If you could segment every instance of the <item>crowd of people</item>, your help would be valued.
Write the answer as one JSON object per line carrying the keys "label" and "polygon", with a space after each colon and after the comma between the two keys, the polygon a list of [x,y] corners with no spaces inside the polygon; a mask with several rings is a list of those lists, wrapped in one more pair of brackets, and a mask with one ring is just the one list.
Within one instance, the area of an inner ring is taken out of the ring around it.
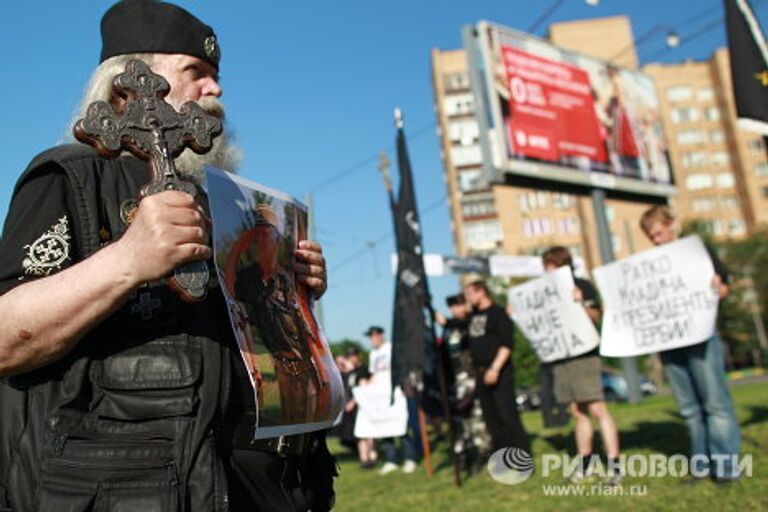
{"label": "crowd of people", "polygon": [[[446,298],[449,316],[436,312],[435,320],[443,329],[438,344],[448,353],[449,395],[456,437],[453,449],[466,466],[484,460],[494,451],[514,447],[532,454],[530,438],[521,420],[517,404],[513,358],[515,331],[511,306],[504,308],[495,302],[486,281],[475,280],[466,284],[461,293]],[[691,460],[699,464],[687,479],[706,474],[719,483],[729,483],[739,477],[732,463],[740,448],[739,428],[724,375],[723,351],[720,337],[716,334],[702,343],[660,353],[667,380],[689,430]],[[622,483],[623,471],[620,461],[620,433],[607,406],[601,378],[602,363],[597,347],[589,352],[541,365],[540,372],[544,427],[566,424],[568,413],[573,421],[574,445],[580,462],[570,476],[573,483],[591,481],[598,458],[593,449],[596,422],[605,458],[603,484],[613,486]],[[383,339],[383,328],[372,328],[368,333],[372,346],[370,372],[361,377],[359,354],[356,349],[339,362],[351,387],[365,383],[371,375],[388,367],[391,348]],[[679,237],[679,228],[669,207],[653,206],[641,217],[640,226],[655,246],[671,242]],[[599,325],[602,318],[602,308],[597,290],[588,280],[574,276],[573,301],[580,305],[594,324]],[[566,247],[553,246],[541,255],[544,272],[553,272],[562,267],[574,268],[572,255]],[[729,273],[714,251],[706,247],[716,272],[711,286],[721,300],[729,295]],[[358,440],[358,450],[362,467],[374,467],[375,456],[370,458],[372,440]],[[354,420],[354,400],[350,400],[342,425]],[[725,464],[709,464],[713,456],[730,455]],[[386,473],[396,468],[388,460],[381,472]],[[441,423],[436,419],[433,424],[439,430]]]}

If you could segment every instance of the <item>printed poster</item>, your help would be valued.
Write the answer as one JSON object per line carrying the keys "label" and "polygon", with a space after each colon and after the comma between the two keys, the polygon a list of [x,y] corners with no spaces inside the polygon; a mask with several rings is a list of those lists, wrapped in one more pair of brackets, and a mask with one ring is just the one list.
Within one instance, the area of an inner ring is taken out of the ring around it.
{"label": "printed poster", "polygon": [[293,198],[237,176],[210,169],[207,174],[207,188],[213,224],[214,259],[221,288],[224,293],[233,330],[254,391],[257,413],[254,438],[258,439],[303,433],[330,427],[340,415],[344,401],[342,381],[321,328],[314,315],[313,302],[308,289],[294,277],[294,253],[299,241],[307,238],[307,208]]}

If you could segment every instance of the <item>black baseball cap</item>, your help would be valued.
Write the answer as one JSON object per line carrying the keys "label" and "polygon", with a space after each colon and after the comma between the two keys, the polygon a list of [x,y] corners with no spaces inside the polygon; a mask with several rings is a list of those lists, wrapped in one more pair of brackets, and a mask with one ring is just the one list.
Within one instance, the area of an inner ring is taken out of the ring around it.
{"label": "black baseball cap", "polygon": [[102,48],[100,62],[115,56],[136,53],[162,53],[191,55],[209,63],[218,70],[220,58],[220,49],[213,29],[184,9],[173,4],[154,0],[123,0],[112,6],[104,15],[101,22]]}
{"label": "black baseball cap", "polygon": [[458,294],[446,297],[446,303],[449,307],[452,306],[461,304],[465,304],[466,301],[464,296],[462,292]]}
{"label": "black baseball cap", "polygon": [[368,337],[374,334],[382,334],[384,333],[384,329],[382,327],[378,326],[372,326],[368,328],[368,330],[363,335]]}

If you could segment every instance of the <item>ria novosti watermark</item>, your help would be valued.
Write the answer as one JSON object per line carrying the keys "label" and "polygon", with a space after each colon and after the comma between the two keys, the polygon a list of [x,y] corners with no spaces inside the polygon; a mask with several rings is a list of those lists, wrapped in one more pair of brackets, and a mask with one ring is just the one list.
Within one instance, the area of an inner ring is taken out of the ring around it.
{"label": "ria novosti watermark", "polygon": [[[625,477],[640,478],[657,478],[672,477],[681,478],[689,475],[700,478],[707,478],[711,474],[747,477],[753,476],[753,455],[747,454],[742,456],[719,454],[710,456],[698,455],[691,457],[681,454],[668,455],[660,454],[623,454],[615,461],[604,463],[597,457],[593,458],[589,472],[592,477],[605,478],[618,473]],[[487,468],[492,478],[498,482],[509,485],[519,484],[528,479],[534,472],[534,461],[528,453],[521,449],[512,447],[495,451],[488,460]],[[582,468],[582,457],[557,453],[546,453],[541,456],[539,467],[541,477],[561,477],[567,479]]]}

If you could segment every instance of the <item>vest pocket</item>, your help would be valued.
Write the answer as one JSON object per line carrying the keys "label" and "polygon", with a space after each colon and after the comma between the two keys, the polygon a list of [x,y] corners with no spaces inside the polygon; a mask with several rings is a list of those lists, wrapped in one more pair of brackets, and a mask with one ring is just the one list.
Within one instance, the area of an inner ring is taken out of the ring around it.
{"label": "vest pocket", "polygon": [[67,441],[64,449],[60,455],[44,460],[37,511],[44,512],[63,510],[70,512],[100,512],[115,511],[138,512],[173,512],[178,510],[178,482],[172,456],[171,444],[148,441],[129,443],[108,443],[79,441]]}
{"label": "vest pocket", "polygon": [[196,385],[200,379],[202,363],[200,351],[195,347],[177,340],[157,340],[134,347],[94,362],[91,378],[95,389],[91,409],[102,418],[126,421],[145,420],[192,415],[197,404]]}

